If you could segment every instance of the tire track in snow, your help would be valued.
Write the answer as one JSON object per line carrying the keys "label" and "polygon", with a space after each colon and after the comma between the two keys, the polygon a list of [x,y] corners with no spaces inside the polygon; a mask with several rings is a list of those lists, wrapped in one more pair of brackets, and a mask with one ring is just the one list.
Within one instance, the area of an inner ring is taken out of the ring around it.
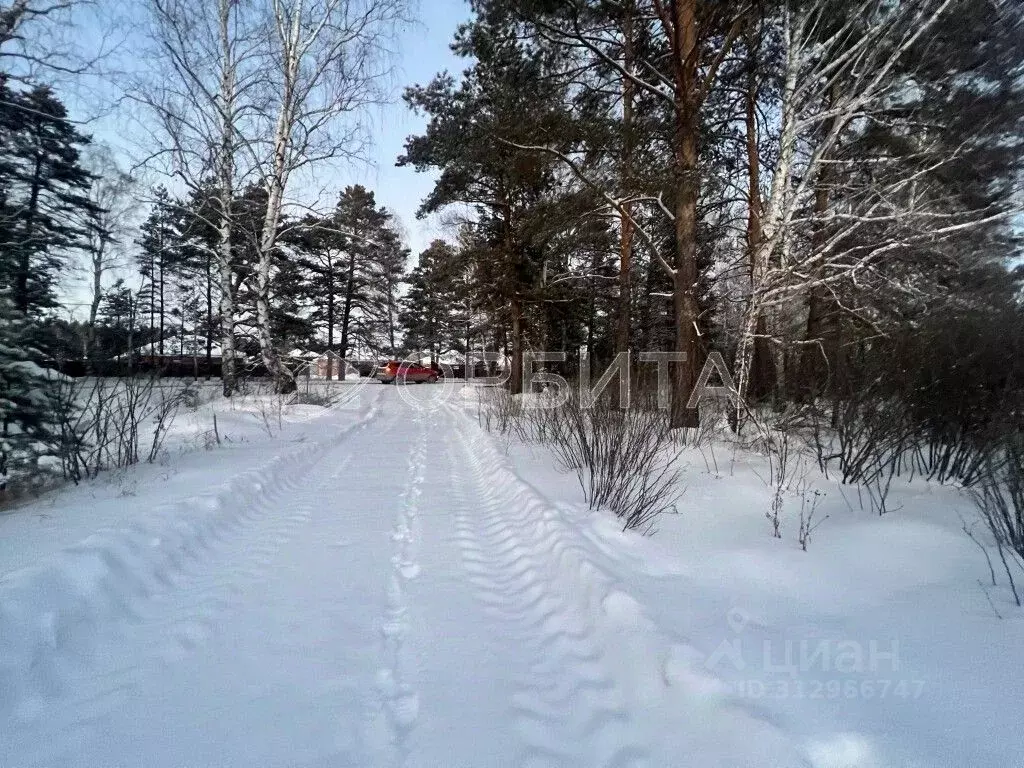
{"label": "tire track in snow", "polygon": [[[258,510],[276,510],[278,514],[249,514],[250,524],[235,528],[229,537],[217,536],[201,549],[202,557],[184,568],[176,578],[174,591],[154,596],[120,638],[119,646],[129,650],[112,670],[83,669],[79,685],[68,686],[77,691],[76,698],[53,704],[47,714],[48,728],[63,735],[61,741],[73,744],[82,740],[107,715],[124,705],[126,696],[145,681],[150,671],[183,662],[229,621],[228,616],[240,599],[266,583],[271,574],[272,555],[288,543],[297,529],[316,511],[314,498],[337,479],[349,462],[346,456],[323,480],[309,483],[310,475],[274,486],[257,505]],[[45,750],[38,762],[53,765],[63,764],[64,754]],[[254,554],[266,555],[256,567],[252,565]]]}
{"label": "tire track in snow", "polygon": [[[452,488],[460,500],[455,522],[457,538],[462,548],[464,566],[484,606],[507,625],[513,639],[527,650],[529,658],[520,675],[511,707],[525,747],[515,763],[518,768],[646,768],[651,765],[647,749],[638,737],[625,694],[610,670],[595,620],[619,594],[567,535],[544,502],[503,467],[493,447],[482,433],[471,439],[461,426],[458,430],[463,461],[452,461]],[[468,467],[468,479],[456,469],[459,465]]]}
{"label": "tire track in snow", "polygon": [[419,577],[420,569],[417,553],[419,541],[419,510],[426,465],[428,432],[420,409],[416,409],[418,435],[409,453],[405,486],[399,498],[394,525],[390,534],[393,550],[385,591],[384,612],[381,621],[381,652],[382,664],[377,676],[377,684],[381,699],[381,714],[386,720],[384,729],[388,743],[384,748],[386,764],[395,768],[405,768],[410,758],[409,737],[419,717],[420,699],[415,683],[415,674],[404,643],[409,631],[409,608],[406,597],[406,581]]}
{"label": "tire track in snow", "polygon": [[[368,412],[323,440],[311,443],[171,508],[184,516],[167,520],[167,530],[177,535],[166,539],[150,529],[131,528],[112,540],[79,546],[110,572],[103,575],[102,587],[114,590],[112,604],[92,618],[92,632],[66,631],[62,639],[51,629],[55,642],[39,651],[55,656],[46,684],[21,710],[21,720],[31,722],[46,708],[45,732],[63,733],[62,744],[75,743],[67,734],[88,729],[121,704],[128,693],[156,668],[181,661],[208,639],[226,613],[247,593],[271,576],[275,554],[311,519],[326,488],[332,488],[351,456],[337,456],[351,433],[364,428],[379,415],[375,401]],[[42,765],[62,764],[38,730],[30,736],[40,744],[30,751]],[[60,699],[64,687],[76,693],[72,699]],[[95,663],[97,650],[107,650],[101,664]]]}
{"label": "tire track in snow", "polygon": [[[323,467],[335,446],[321,458],[311,473],[282,482],[269,491],[257,506],[267,513],[253,517],[253,526],[239,528],[233,538],[215,541],[211,553],[213,558],[202,563],[203,568],[191,575],[188,589],[178,591],[189,595],[188,605],[166,614],[162,614],[162,607],[154,605],[153,615],[166,615],[165,631],[171,639],[160,654],[166,662],[178,661],[201,644],[215,628],[217,616],[233,607],[245,593],[266,583],[273,572],[274,559],[284,546],[291,542],[297,530],[307,523],[321,505],[325,489],[333,487],[351,462],[351,455],[342,456],[337,463]],[[322,479],[316,476],[321,466],[329,471]]]}

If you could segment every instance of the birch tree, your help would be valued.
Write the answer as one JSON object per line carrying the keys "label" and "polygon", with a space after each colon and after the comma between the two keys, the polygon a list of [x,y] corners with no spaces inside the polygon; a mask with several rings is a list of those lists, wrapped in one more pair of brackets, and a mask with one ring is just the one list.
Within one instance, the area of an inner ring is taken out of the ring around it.
{"label": "birch tree", "polygon": [[290,181],[298,169],[332,160],[357,158],[361,148],[360,120],[366,108],[382,99],[383,78],[389,73],[386,44],[396,24],[404,20],[405,0],[270,0],[272,34],[268,54],[269,79],[276,98],[269,113],[273,118],[268,153],[264,157],[262,142],[250,142],[248,148],[262,175],[268,199],[259,241],[259,258],[257,274],[257,331],[263,360],[278,389],[282,391],[295,387],[290,373],[282,364],[271,331],[270,291],[273,254],[276,245]]}
{"label": "birch tree", "polygon": [[[843,136],[862,131],[914,87],[913,78],[899,66],[912,47],[932,29],[953,0],[920,0],[896,5],[864,0],[838,14],[834,2],[820,0],[806,5],[784,5],[781,22],[785,53],[784,73],[777,124],[778,154],[771,171],[771,185],[761,219],[761,237],[752,259],[751,294],[746,309],[737,360],[738,402],[742,402],[749,388],[752,354],[762,313],[812,289],[834,294],[841,283],[885,279],[884,264],[914,244],[929,243],[1007,215],[1007,210],[991,209],[952,213],[937,208],[924,189],[924,178],[939,167],[954,160],[956,153],[929,153],[927,134],[919,137],[920,158],[929,158],[913,172],[883,173],[893,160],[884,156],[874,158],[874,168],[860,183],[848,182],[843,190],[842,205],[826,210],[814,203],[824,173],[835,173],[840,163],[834,153]],[[816,231],[801,254],[792,248],[795,229]]]}
{"label": "birch tree", "polygon": [[236,283],[233,250],[233,201],[250,169],[240,163],[239,150],[245,136],[252,135],[259,88],[264,85],[265,35],[256,19],[237,0],[149,0],[156,79],[148,78],[134,86],[132,96],[149,110],[161,146],[150,157],[168,176],[184,184],[193,195],[203,193],[212,178],[216,192],[210,225],[217,230],[217,265],[220,293],[220,328],[223,393],[230,398],[236,389],[235,302]]}
{"label": "birch tree", "polygon": [[74,79],[91,71],[112,49],[105,36],[90,39],[86,48],[80,43],[87,37],[80,34],[75,22],[84,18],[86,14],[94,15],[99,4],[91,0],[8,0],[0,3],[0,70],[12,79],[24,83],[50,83],[63,78]]}

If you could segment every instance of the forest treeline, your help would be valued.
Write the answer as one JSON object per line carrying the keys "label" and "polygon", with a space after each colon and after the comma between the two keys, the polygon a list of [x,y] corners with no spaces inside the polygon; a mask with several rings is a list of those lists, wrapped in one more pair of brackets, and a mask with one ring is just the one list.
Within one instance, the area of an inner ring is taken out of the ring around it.
{"label": "forest treeline", "polygon": [[[959,471],[979,458],[956,458],[965,445],[987,444],[1020,427],[1024,330],[1020,288],[1021,151],[1024,140],[1024,8],[1001,0],[474,0],[451,45],[465,67],[404,89],[404,100],[426,123],[395,161],[436,180],[419,213],[440,216],[449,235],[410,255],[395,217],[363,186],[336,183],[325,206],[308,185],[365,152],[370,110],[387,99],[394,38],[410,14],[403,0],[143,0],[132,14],[137,67],[109,82],[144,133],[144,153],[128,158],[94,141],[61,99],[61,89],[93,72],[97,58],[46,44],[56,33],[88,40],[78,0],[8,0],[0,6],[0,411],[4,473],[15,456],[31,462],[54,440],[49,366],[61,360],[111,361],[147,354],[218,358],[224,396],[232,396],[247,365],[257,361],[281,392],[295,387],[288,355],[297,350],[357,357],[497,355],[508,358],[508,389],[518,394],[531,353],[586,354],[596,371],[622,353],[672,352],[670,427],[697,427],[701,414],[686,404],[709,352],[718,351],[731,366],[737,391],[733,427],[757,408],[826,407],[833,429],[884,411],[887,423],[909,424]],[[73,299],[68,280],[85,275],[88,299]]]}
{"label": "forest treeline", "polygon": [[446,73],[406,91],[406,102],[429,119],[425,133],[410,139],[400,163],[440,174],[421,212],[449,209],[466,215],[455,249],[439,246],[420,267],[424,279],[457,294],[510,340],[513,391],[518,391],[523,350],[586,350],[595,362],[625,351],[668,350],[687,354],[673,376],[672,426],[695,426],[699,414],[684,407],[709,350],[717,349],[731,362],[740,398],[749,403],[807,401],[877,384],[879,392],[947,401],[976,388],[995,400],[1019,374],[1021,332],[1019,260],[1024,12],[1014,3],[943,0],[760,2],[491,0],[473,3],[474,20],[459,30],[453,47],[468,63],[461,76]]}

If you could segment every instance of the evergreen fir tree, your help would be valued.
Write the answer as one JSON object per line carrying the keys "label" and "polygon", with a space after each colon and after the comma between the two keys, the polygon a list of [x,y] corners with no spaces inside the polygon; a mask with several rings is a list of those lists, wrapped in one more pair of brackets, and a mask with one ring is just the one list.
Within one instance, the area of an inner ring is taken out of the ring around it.
{"label": "evergreen fir tree", "polygon": [[0,79],[0,151],[3,155],[0,172],[0,288],[8,286],[16,309],[26,315],[57,305],[56,284],[70,251],[83,245],[86,232],[84,223],[95,206],[87,196],[93,177],[81,164],[80,152],[90,139],[78,132],[69,120],[64,106],[47,86],[38,86],[26,92],[11,88],[7,81]]}
{"label": "evergreen fir tree", "polygon": [[183,206],[172,198],[163,186],[154,189],[155,200],[149,215],[141,227],[141,236],[137,242],[140,249],[138,256],[139,271],[146,280],[145,299],[148,304],[149,323],[156,339],[154,352],[163,356],[166,350],[165,339],[171,335],[168,319],[174,292],[174,278],[179,277],[190,268],[187,260],[188,252],[184,247],[182,219]]}
{"label": "evergreen fir tree", "polygon": [[14,305],[8,289],[0,292],[0,491],[6,487],[10,479],[23,474],[33,476],[37,473],[40,457],[54,455],[59,448],[60,428],[56,422],[58,417],[58,391],[56,373],[43,368],[36,362],[41,356],[33,346],[32,329],[21,311]]}
{"label": "evergreen fir tree", "polygon": [[462,331],[459,321],[461,313],[458,292],[458,253],[454,247],[441,240],[435,240],[420,254],[418,264],[412,271],[406,281],[409,287],[404,299],[400,319],[406,333],[404,341],[406,349],[415,352],[429,352],[432,363],[437,363],[441,354],[457,347]]}

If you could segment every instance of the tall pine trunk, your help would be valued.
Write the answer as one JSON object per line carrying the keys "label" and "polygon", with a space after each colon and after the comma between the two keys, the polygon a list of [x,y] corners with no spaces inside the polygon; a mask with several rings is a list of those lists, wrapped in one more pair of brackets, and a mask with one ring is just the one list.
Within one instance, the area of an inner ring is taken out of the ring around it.
{"label": "tall pine trunk", "polygon": [[[838,307],[826,288],[812,283],[807,295],[808,315],[799,364],[798,397],[804,400],[809,400],[826,392],[830,382],[835,380],[839,364],[839,334]],[[830,164],[826,162],[821,165],[818,182],[815,188],[813,216],[814,222],[811,236],[812,254],[820,253],[828,239],[824,222],[830,203],[830,187],[833,175]],[[819,279],[826,277],[823,267],[819,267],[815,276]],[[836,102],[837,93],[829,93],[829,106]],[[832,131],[834,123],[830,122],[823,128],[827,133]]]}
{"label": "tall pine trunk", "polygon": [[34,247],[33,242],[35,235],[35,224],[39,206],[39,199],[42,183],[42,168],[43,158],[41,153],[36,153],[28,203],[25,213],[24,240],[19,251],[18,268],[15,281],[14,300],[17,310],[23,314],[27,313],[30,307],[30,300],[28,284],[31,270],[31,255]]}
{"label": "tall pine trunk", "polygon": [[511,311],[511,368],[509,381],[510,385],[510,393],[514,395],[523,394],[523,354],[524,348],[523,315],[523,304],[522,297],[517,294],[512,297],[510,305]]}
{"label": "tall pine trunk", "polygon": [[675,5],[674,43],[676,84],[674,154],[677,189],[674,232],[676,255],[674,274],[673,311],[676,334],[675,352],[685,354],[685,359],[673,365],[670,425],[674,428],[695,427],[699,424],[698,410],[685,407],[696,384],[700,365],[697,246],[698,204],[700,185],[698,165],[700,85],[698,75],[696,0],[679,0]]}
{"label": "tall pine trunk", "polygon": [[206,357],[206,380],[210,379],[212,372],[213,315],[213,279],[211,259],[210,255],[207,251],[205,259],[205,283],[206,305],[205,353]]}
{"label": "tall pine trunk", "polygon": [[164,356],[165,316],[165,296],[164,267],[164,252],[165,244],[161,233],[159,262],[158,266],[159,270],[159,342],[158,349],[159,355]]}
{"label": "tall pine trunk", "polygon": [[340,362],[339,379],[344,381],[349,341],[349,328],[351,317],[351,313],[355,290],[356,251],[354,247],[350,250],[347,273],[345,299],[342,312],[340,351]]}
{"label": "tall pine trunk", "polygon": [[[334,352],[333,352],[335,317],[335,312],[333,290],[333,280],[331,280],[327,298],[327,372],[326,377],[329,381],[333,379],[333,370],[334,366],[333,359]],[[344,376],[343,371],[344,365],[339,373],[339,380],[343,380]]]}
{"label": "tall pine trunk", "polygon": [[[800,399],[809,400],[826,393],[830,383],[834,383],[838,373],[840,344],[838,314],[836,304],[824,287],[812,284],[807,297],[808,313],[805,331],[805,341],[800,359],[799,394]],[[814,217],[819,222],[811,238],[814,252],[818,252],[823,245],[826,236],[821,222],[827,213],[829,202],[828,188],[821,184],[815,191]],[[824,272],[819,269],[818,278],[825,277]]]}
{"label": "tall pine trunk", "polygon": [[[632,291],[631,284],[633,228],[630,207],[627,203],[620,216],[620,254],[619,287],[615,344],[615,354],[621,354],[630,352]],[[634,82],[628,77],[624,77],[622,85],[623,93],[623,143],[621,163],[621,178],[623,193],[628,195],[631,188],[632,176],[632,150],[634,110]],[[623,66],[627,73],[632,73],[634,64],[633,37],[633,8],[630,2],[626,7],[623,22]],[[628,382],[618,381],[619,392],[618,402],[622,402],[622,387],[628,392]]]}

